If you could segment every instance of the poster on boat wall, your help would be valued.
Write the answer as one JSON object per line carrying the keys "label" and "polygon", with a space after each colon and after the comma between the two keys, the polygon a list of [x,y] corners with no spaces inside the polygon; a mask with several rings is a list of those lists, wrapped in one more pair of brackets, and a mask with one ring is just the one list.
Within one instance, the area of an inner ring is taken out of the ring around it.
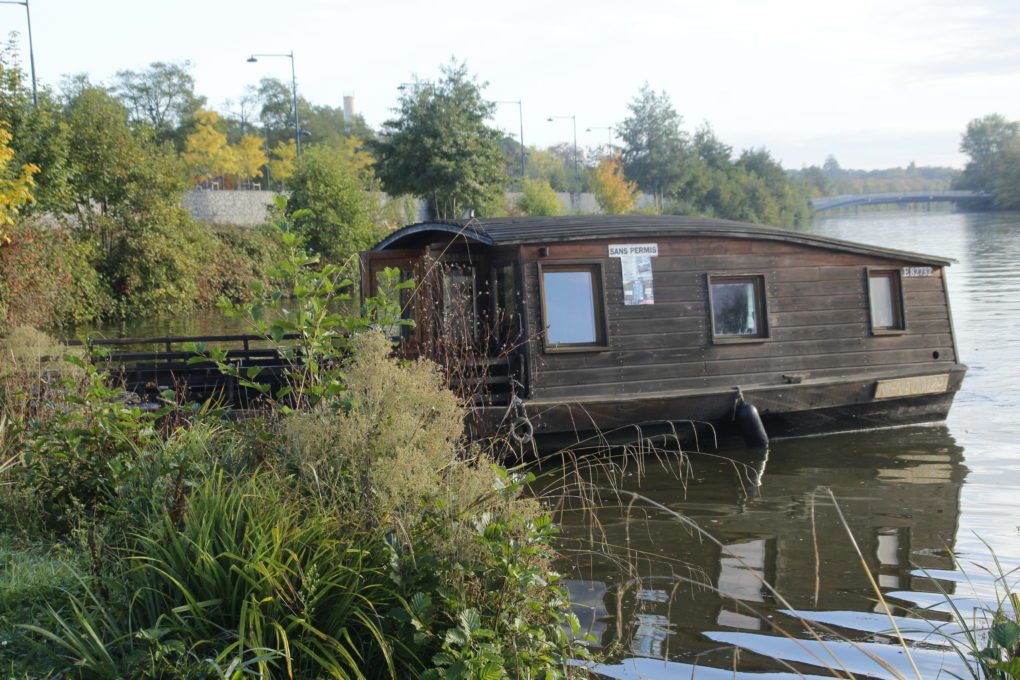
{"label": "poster on boat wall", "polygon": [[647,305],[654,304],[654,298],[652,264],[652,258],[658,255],[657,244],[621,244],[609,246],[609,257],[620,257],[621,263],[624,305]]}

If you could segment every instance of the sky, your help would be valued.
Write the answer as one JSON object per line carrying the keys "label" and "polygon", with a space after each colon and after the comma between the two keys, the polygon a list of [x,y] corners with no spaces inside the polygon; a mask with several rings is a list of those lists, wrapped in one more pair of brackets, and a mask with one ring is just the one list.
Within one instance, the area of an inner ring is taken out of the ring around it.
{"label": "sky", "polygon": [[[314,103],[341,106],[343,94],[354,94],[357,111],[376,129],[390,116],[401,84],[415,76],[433,79],[451,58],[465,61],[492,100],[522,101],[525,143],[542,147],[573,140],[573,121],[549,116],[575,116],[579,147],[603,145],[612,127],[628,116],[627,106],[644,83],[669,94],[688,131],[707,121],[722,140],[737,149],[765,146],[787,169],[819,164],[831,153],[843,167],[870,169],[918,164],[962,166],[966,160],[957,149],[967,121],[992,112],[1020,119],[1020,0],[737,0],[435,1],[209,0],[30,0],[39,82],[57,86],[63,74],[87,72],[94,82],[109,82],[119,69],[141,70],[152,61],[190,61],[198,92],[216,109],[265,75],[290,79],[287,59],[262,59],[256,64],[245,63],[250,52],[294,52],[299,93]],[[0,32],[20,31],[27,50],[24,8],[0,4]],[[492,124],[515,135],[518,131],[518,105],[501,104]]]}

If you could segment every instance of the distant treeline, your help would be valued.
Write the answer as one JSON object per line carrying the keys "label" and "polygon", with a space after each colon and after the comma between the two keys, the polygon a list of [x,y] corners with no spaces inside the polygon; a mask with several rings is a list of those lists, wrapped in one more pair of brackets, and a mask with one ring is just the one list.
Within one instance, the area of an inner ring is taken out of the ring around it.
{"label": "distant treeline", "polygon": [[942,191],[950,188],[959,171],[953,168],[936,166],[918,166],[912,162],[906,167],[902,167],[874,170],[855,170],[842,168],[834,157],[829,155],[821,166],[814,165],[803,169],[790,171],[791,176],[805,182],[809,186],[812,197],[834,196],[851,194],[898,193],[933,191]]}

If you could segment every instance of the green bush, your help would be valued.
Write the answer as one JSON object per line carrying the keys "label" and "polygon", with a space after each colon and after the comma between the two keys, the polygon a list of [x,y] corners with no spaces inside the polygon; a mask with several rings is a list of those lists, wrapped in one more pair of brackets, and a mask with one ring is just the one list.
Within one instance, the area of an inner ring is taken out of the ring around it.
{"label": "green bush", "polygon": [[287,181],[292,191],[287,203],[286,214],[294,220],[294,230],[305,239],[309,248],[332,262],[343,262],[356,253],[374,244],[384,232],[373,220],[379,210],[376,198],[367,191],[363,181],[355,169],[346,164],[339,153],[326,147],[314,147],[305,151],[297,163],[294,175]]}
{"label": "green bush", "polygon": [[543,179],[527,179],[523,181],[522,194],[516,201],[516,207],[523,215],[534,216],[555,216],[562,215],[564,211],[562,203],[548,181]]}
{"label": "green bush", "polygon": [[[82,678],[297,677],[559,678],[572,673],[567,660],[587,657],[557,575],[550,573],[552,529],[538,502],[525,496],[527,477],[511,474],[470,448],[462,437],[464,408],[443,385],[437,368],[426,361],[404,362],[393,359],[391,342],[372,327],[389,328],[399,310],[393,300],[369,300],[361,316],[341,313],[334,304],[351,286],[341,270],[301,251],[295,234],[283,233],[287,257],[267,274],[277,289],[256,291],[255,302],[235,308],[296,361],[287,372],[291,383],[248,421],[232,427],[213,413],[196,414],[172,404],[151,415],[123,403],[103,376],[76,359],[85,378],[25,440],[19,477],[52,525],[79,542],[88,567],[65,607],[49,611],[47,624],[36,624],[43,602],[35,602],[26,629],[39,641],[40,671]],[[215,352],[225,371],[257,387],[258,372],[240,374]],[[286,348],[283,335],[295,332],[302,340]]]}

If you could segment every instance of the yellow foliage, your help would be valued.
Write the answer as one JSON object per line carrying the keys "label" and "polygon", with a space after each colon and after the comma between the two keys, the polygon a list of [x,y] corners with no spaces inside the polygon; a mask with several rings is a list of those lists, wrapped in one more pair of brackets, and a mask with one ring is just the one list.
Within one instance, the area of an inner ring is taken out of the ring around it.
{"label": "yellow foliage", "polygon": [[272,156],[268,163],[270,175],[270,179],[275,182],[283,182],[290,178],[293,174],[295,169],[296,153],[296,142],[292,139],[278,142],[272,151]]}
{"label": "yellow foliage", "polygon": [[15,224],[17,215],[21,206],[34,201],[32,190],[34,186],[34,176],[40,168],[32,164],[26,164],[21,166],[19,175],[12,177],[8,177],[7,166],[15,157],[14,151],[10,146],[12,136],[4,123],[0,122],[0,245],[9,241],[9,228]]}
{"label": "yellow foliage", "polygon": [[196,129],[187,139],[182,157],[189,168],[198,179],[207,180],[217,176],[236,173],[237,159],[233,149],[227,145],[227,135],[216,128],[221,118],[217,113],[201,109],[195,113]]}
{"label": "yellow foliage", "polygon": [[359,176],[363,177],[370,172],[375,160],[373,156],[365,149],[364,141],[359,138],[351,136],[344,139],[343,147],[341,151],[341,156],[346,164],[358,173]]}
{"label": "yellow foliage", "polygon": [[262,177],[262,168],[267,162],[267,157],[263,147],[263,142],[261,138],[250,134],[243,136],[234,148],[236,163],[236,171],[244,180]]}
{"label": "yellow foliage", "polygon": [[597,201],[605,214],[623,214],[634,210],[638,190],[636,183],[626,180],[623,171],[619,153],[610,157],[603,159],[592,173],[590,184]]}

